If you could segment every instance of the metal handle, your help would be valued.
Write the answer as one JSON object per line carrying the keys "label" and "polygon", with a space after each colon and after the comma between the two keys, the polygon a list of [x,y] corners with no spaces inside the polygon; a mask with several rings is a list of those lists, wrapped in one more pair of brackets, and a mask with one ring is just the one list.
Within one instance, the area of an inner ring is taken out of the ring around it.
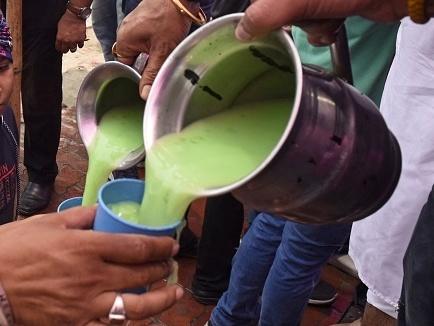
{"label": "metal handle", "polygon": [[349,83],[349,84],[353,85],[353,77],[351,64],[350,53],[347,36],[345,25],[342,25],[337,35],[336,41],[330,47],[331,57],[335,75],[343,79]]}
{"label": "metal handle", "polygon": [[136,59],[132,66],[133,69],[137,71],[141,76],[146,66],[149,56],[148,54],[144,53],[140,53],[138,57]]}

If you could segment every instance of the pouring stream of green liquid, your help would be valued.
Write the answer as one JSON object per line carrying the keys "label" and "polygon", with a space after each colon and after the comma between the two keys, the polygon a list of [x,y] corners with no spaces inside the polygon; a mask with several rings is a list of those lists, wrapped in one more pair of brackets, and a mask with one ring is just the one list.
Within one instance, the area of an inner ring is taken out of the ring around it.
{"label": "pouring stream of green liquid", "polygon": [[125,202],[111,205],[111,209],[121,217],[132,222],[152,227],[171,225],[181,220],[189,204],[196,198],[200,197],[204,190],[229,185],[247,176],[261,164],[277,144],[288,122],[292,102],[288,100],[275,100],[264,102],[258,102],[236,106],[208,118],[197,121],[188,126],[179,133],[166,135],[158,140],[147,154],[146,163],[146,189],[142,203]]}
{"label": "pouring stream of green liquid", "polygon": [[97,133],[94,140],[88,148],[89,163],[82,205],[88,206],[96,203],[99,188],[106,182],[108,177],[130,153],[144,146],[143,141],[142,129],[143,121],[143,104],[136,105],[113,107],[102,116]]}

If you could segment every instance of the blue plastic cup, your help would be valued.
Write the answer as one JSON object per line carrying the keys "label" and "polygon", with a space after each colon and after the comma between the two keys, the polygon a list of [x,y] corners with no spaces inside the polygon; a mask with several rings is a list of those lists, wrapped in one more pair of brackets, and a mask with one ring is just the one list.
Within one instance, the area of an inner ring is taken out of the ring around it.
{"label": "blue plastic cup", "polygon": [[94,223],[93,230],[112,233],[130,233],[147,235],[152,236],[173,236],[175,233],[181,222],[170,225],[159,227],[151,227],[127,221],[113,213],[108,206],[119,202],[130,201],[141,203],[145,189],[145,185],[144,181],[135,179],[117,179],[104,184],[101,188],[98,195],[98,206]]}
{"label": "blue plastic cup", "polygon": [[60,203],[57,209],[57,212],[60,212],[70,208],[77,207],[82,205],[82,201],[83,197],[73,197],[68,199],[67,199]]}
{"label": "blue plastic cup", "polygon": [[[111,211],[108,206],[109,205],[124,201],[134,201],[138,203],[142,202],[145,186],[144,181],[133,179],[116,179],[105,184],[100,188],[98,196],[98,206],[94,222],[93,229],[97,231],[113,233],[130,233],[154,236],[173,236],[176,232],[181,222],[166,226],[160,227],[149,227],[123,220]],[[58,206],[57,211],[60,212],[73,207],[81,206],[83,197],[73,197],[64,201]],[[140,294],[147,291],[147,287],[142,287],[131,289],[125,289],[124,292]]]}
{"label": "blue plastic cup", "polygon": [[[135,179],[116,179],[103,185],[99,191],[98,198],[98,206],[93,228],[95,231],[99,231],[113,233],[129,233],[153,236],[173,236],[181,222],[166,226],[160,227],[149,227],[124,220],[112,212],[108,206],[109,205],[125,201],[133,201],[138,203],[142,202],[143,196],[145,189],[145,185],[144,181]],[[140,294],[146,292],[147,288],[125,289],[125,292]]]}

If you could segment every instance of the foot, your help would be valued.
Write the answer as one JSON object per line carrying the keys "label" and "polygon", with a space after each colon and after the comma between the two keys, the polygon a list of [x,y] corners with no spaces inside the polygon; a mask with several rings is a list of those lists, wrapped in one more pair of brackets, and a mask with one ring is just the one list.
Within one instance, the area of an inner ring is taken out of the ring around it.
{"label": "foot", "polygon": [[223,292],[208,291],[206,290],[196,288],[193,283],[192,288],[192,295],[195,300],[200,303],[206,305],[216,305],[223,294]]}
{"label": "foot", "polygon": [[328,283],[323,281],[320,281],[316,286],[309,299],[309,304],[314,305],[328,305],[332,303],[333,303],[337,296],[337,293],[334,287]]}
{"label": "foot", "polygon": [[29,182],[26,186],[22,194],[20,199],[19,210],[19,214],[24,216],[28,216],[33,215],[39,212],[46,207],[47,207],[50,202],[53,189],[53,184],[40,184],[32,182]]}

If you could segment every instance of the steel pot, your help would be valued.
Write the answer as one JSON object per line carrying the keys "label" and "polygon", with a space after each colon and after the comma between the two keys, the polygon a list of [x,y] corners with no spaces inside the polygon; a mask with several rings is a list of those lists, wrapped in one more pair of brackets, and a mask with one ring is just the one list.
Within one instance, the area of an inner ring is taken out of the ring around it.
{"label": "steel pot", "polygon": [[[318,68],[302,65],[296,48],[290,36],[283,30],[278,30],[263,38],[250,43],[239,43],[234,36],[234,29],[243,14],[233,14],[214,20],[192,34],[179,45],[163,65],[152,87],[146,106],[144,121],[144,137],[146,150],[150,149],[157,139],[167,134],[177,132],[190,123],[225,109],[235,103],[239,103],[285,97],[293,98],[293,104],[286,128],[278,142],[268,156],[252,173],[235,183],[207,190],[201,196],[211,196],[231,192],[244,204],[259,211],[265,211],[297,221],[317,224],[354,221],[372,214],[386,202],[396,187],[401,169],[401,157],[398,143],[387,127],[377,107],[369,98],[341,79]],[[335,60],[339,56],[340,46],[333,46]]]}
{"label": "steel pot", "polygon": [[[141,77],[139,73],[143,68],[146,62],[147,55],[140,55],[132,67],[114,61],[103,63],[92,70],[85,78],[80,87],[76,104],[78,129],[82,140],[86,148],[91,144],[97,132],[99,122],[102,116],[111,108],[120,105],[126,105],[139,103],[145,107],[145,103],[140,97],[138,85]],[[135,165],[143,159],[145,155],[145,149],[143,147],[134,151],[119,165],[118,169],[126,169]]]}

